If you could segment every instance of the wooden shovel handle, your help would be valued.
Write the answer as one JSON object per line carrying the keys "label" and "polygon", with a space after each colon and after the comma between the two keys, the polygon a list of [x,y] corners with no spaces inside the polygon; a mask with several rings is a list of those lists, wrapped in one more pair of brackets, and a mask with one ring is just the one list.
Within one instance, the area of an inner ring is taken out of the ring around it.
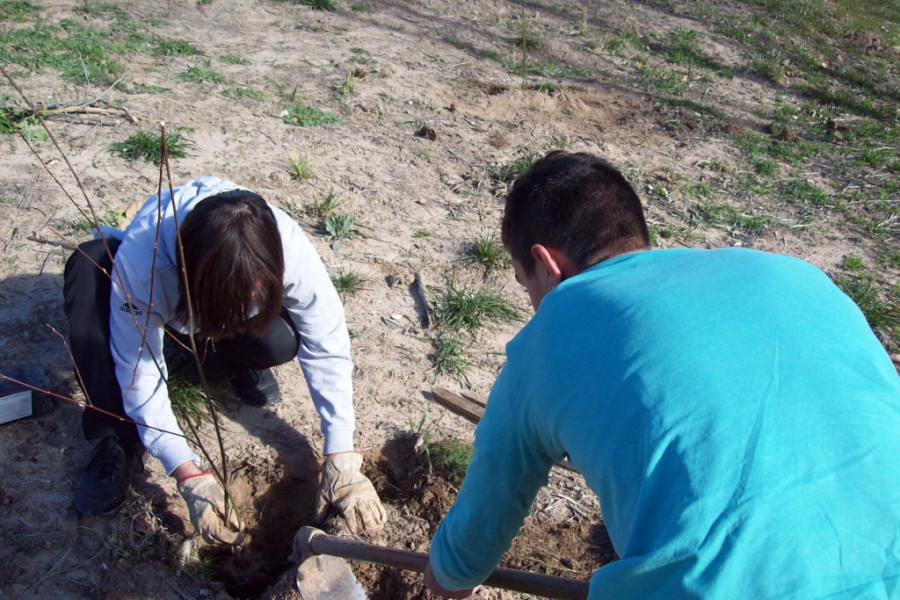
{"label": "wooden shovel handle", "polygon": [[[385,547],[333,536],[321,532],[311,536],[308,542],[309,551],[314,554],[325,554],[346,559],[364,561],[421,573],[425,570],[429,559],[427,554]],[[483,585],[550,598],[566,600],[587,600],[589,586],[588,582],[504,568],[496,568]]]}

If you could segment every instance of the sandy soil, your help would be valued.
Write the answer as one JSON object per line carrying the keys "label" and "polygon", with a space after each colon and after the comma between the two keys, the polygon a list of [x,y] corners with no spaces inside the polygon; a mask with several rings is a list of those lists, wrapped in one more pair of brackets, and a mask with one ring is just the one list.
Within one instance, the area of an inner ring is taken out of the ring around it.
{"label": "sandy soil", "polygon": [[[456,491],[452,484],[424,469],[407,442],[411,431],[470,440],[474,426],[436,403],[429,390],[438,383],[484,399],[503,360],[504,345],[522,323],[491,323],[469,341],[469,385],[435,374],[429,356],[434,330],[424,326],[413,280],[418,272],[432,289],[441,289],[452,273],[461,283],[482,284],[484,273],[459,259],[477,236],[497,232],[504,185],[490,175],[520,157],[557,146],[600,153],[622,168],[647,198],[648,219],[659,226],[693,224],[689,199],[677,192],[649,194],[648,187],[667,186],[669,172],[727,187],[721,164],[742,168],[736,149],[715,137],[691,111],[653,102],[633,85],[633,70],[614,56],[584,50],[577,43],[584,27],[600,38],[605,24],[665,30],[703,25],[622,1],[587,10],[575,1],[551,0],[527,5],[533,29],[547,33],[540,53],[586,74],[549,90],[526,87],[498,61],[478,57],[473,48],[513,57],[520,6],[514,2],[372,1],[372,12],[352,11],[345,2],[333,13],[270,0],[215,0],[207,4],[135,0],[121,7],[148,32],[194,43],[206,56],[129,57],[125,78],[113,89],[67,83],[51,72],[15,79],[32,102],[76,106],[96,99],[125,105],[138,123],[117,115],[62,115],[48,121],[62,154],[49,142],[37,142],[34,153],[16,136],[0,138],[0,246],[0,367],[38,365],[48,375],[48,392],[81,401],[63,339],[67,328],[61,305],[61,273],[69,248],[90,235],[78,228],[86,204],[62,158],[69,160],[95,210],[116,210],[155,191],[160,176],[155,165],[113,157],[108,145],[166,120],[170,131],[184,127],[196,146],[172,165],[175,184],[204,173],[239,181],[297,217],[332,271],[350,268],[367,278],[365,289],[345,302],[354,348],[358,447],[368,452],[365,468],[383,495],[390,519],[385,531],[366,540],[421,552]],[[295,529],[311,521],[322,438],[298,365],[276,368],[284,399],[270,410],[250,409],[223,396],[226,450],[235,473],[234,490],[252,540],[238,557],[200,551],[213,573],[210,581],[187,556],[198,545],[176,488],[154,460],[137,479],[129,503],[114,515],[80,519],[69,510],[71,483],[91,454],[80,433],[80,405],[60,398],[40,402],[36,416],[0,426],[0,596],[12,598],[292,598],[290,545]],[[584,580],[612,556],[596,500],[576,474],[555,470],[505,565]],[[754,236],[698,223],[691,246],[712,247],[738,244],[793,254],[830,270],[861,244],[826,227],[773,229]],[[758,81],[739,77],[713,86],[698,81],[687,93],[736,114],[735,131],[752,126],[752,111],[773,101],[773,92]],[[307,209],[331,190],[345,200],[339,211],[355,216],[360,233],[335,251]],[[354,564],[372,599],[425,598],[418,576]],[[281,111],[296,102],[335,112],[340,122],[326,127],[297,127],[283,123]],[[100,17],[73,12],[76,0],[42,1],[47,19],[74,18],[90,24]],[[208,58],[225,83],[180,82],[176,75]],[[507,270],[486,278],[526,312],[529,303]],[[293,150],[314,157],[314,180],[293,178],[285,158]],[[219,92],[233,86],[263,91],[263,100],[226,98]],[[348,95],[336,91],[354,68],[360,76]],[[518,598],[524,595],[485,589],[480,598]],[[250,64],[225,64],[217,56],[242,55]],[[718,59],[738,61],[726,46],[717,45]],[[15,103],[17,95],[5,81],[0,88]],[[164,93],[140,92],[148,86],[163,86]],[[660,237],[661,247],[682,243]],[[416,135],[427,124],[434,136]]]}

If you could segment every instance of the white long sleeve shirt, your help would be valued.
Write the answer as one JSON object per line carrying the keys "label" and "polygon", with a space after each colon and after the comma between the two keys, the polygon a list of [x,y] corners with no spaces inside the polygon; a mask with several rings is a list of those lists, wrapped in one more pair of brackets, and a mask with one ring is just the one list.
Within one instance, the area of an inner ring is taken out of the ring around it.
{"label": "white long sleeve shirt", "polygon": [[[142,442],[151,455],[159,459],[169,475],[178,465],[198,458],[185,439],[173,413],[166,385],[167,369],[162,352],[165,326],[187,334],[186,325],[175,317],[178,295],[176,259],[176,218],[179,226],[193,207],[204,198],[235,189],[244,189],[234,183],[209,176],[195,179],[174,189],[174,201],[166,189],[158,200],[155,194],[148,199],[124,232],[112,232],[122,242],[116,254],[111,297],[110,344],[126,414],[137,423]],[[283,305],[300,335],[298,359],[320,419],[325,454],[353,449],[354,413],[352,401],[352,366],[349,337],[342,305],[318,253],[295,221],[283,211],[272,206],[283,245],[285,261]]]}

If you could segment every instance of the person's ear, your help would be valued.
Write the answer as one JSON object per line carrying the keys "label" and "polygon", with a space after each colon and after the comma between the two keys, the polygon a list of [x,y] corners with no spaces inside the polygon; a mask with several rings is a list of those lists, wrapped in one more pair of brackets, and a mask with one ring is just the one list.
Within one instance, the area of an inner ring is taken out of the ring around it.
{"label": "person's ear", "polygon": [[572,262],[565,253],[558,249],[552,247],[539,244],[534,244],[531,248],[531,253],[536,262],[536,267],[541,270],[548,280],[555,285],[576,273],[572,268]]}

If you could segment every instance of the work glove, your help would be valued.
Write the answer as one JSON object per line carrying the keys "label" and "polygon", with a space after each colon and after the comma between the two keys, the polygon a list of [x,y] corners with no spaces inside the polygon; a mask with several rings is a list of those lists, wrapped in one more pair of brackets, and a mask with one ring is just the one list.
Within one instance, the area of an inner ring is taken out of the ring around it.
{"label": "work glove", "polygon": [[242,526],[235,507],[229,507],[228,514],[228,523],[225,522],[225,494],[210,471],[199,474],[188,476],[178,481],[177,487],[188,507],[191,521],[196,529],[207,542],[215,544],[239,545],[244,536],[240,533]]}
{"label": "work glove", "polygon": [[316,519],[319,523],[325,520],[330,505],[334,505],[343,516],[351,533],[356,534],[359,529],[359,523],[366,531],[377,531],[383,528],[387,515],[370,480],[361,473],[362,455],[356,452],[343,452],[327,456],[322,471],[322,479],[316,502]]}

